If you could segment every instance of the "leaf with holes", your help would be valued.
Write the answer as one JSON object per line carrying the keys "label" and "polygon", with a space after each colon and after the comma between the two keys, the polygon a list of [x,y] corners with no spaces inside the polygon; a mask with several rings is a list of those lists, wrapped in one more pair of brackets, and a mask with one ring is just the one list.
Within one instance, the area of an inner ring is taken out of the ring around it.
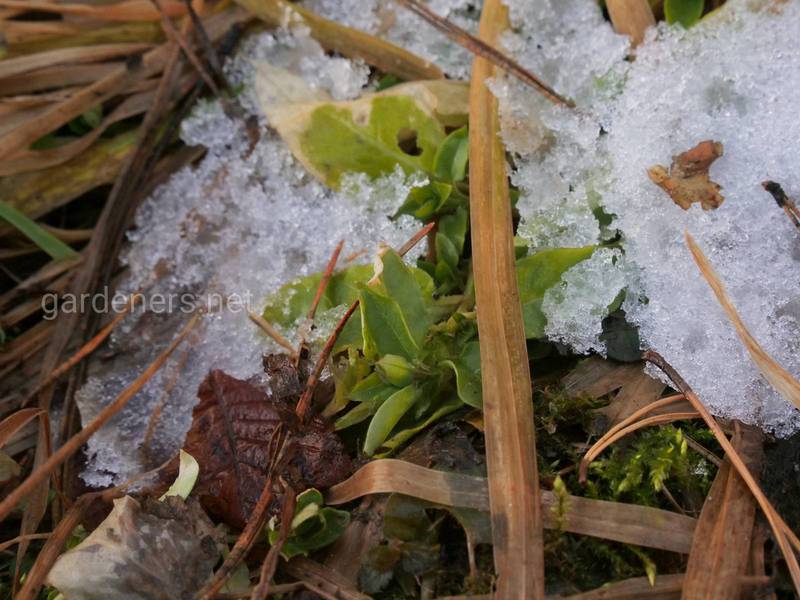
{"label": "leaf with holes", "polygon": [[437,151],[446,138],[445,126],[462,126],[466,123],[468,86],[461,82],[449,81],[424,81],[398,85],[382,92],[367,94],[354,101],[277,104],[263,103],[263,108],[271,124],[286,142],[294,155],[312,174],[331,187],[338,188],[344,173],[353,172],[375,177],[390,173],[399,165],[407,174],[421,172],[434,176],[434,165]]}

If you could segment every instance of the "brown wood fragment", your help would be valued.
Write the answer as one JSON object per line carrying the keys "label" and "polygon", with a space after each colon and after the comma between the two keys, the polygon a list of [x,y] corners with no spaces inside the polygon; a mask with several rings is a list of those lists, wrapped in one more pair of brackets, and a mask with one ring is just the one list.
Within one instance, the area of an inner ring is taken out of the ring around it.
{"label": "brown wood fragment", "polygon": [[[721,600],[738,600],[742,591],[742,579],[747,573],[757,503],[745,484],[733,468],[729,458],[725,458],[708,495],[699,518],[688,562],[682,598],[686,600],[706,599]],[[758,429],[737,424],[737,433],[731,441],[752,473],[759,473],[763,459],[762,434]]]}
{"label": "brown wood fragment", "polygon": [[687,211],[695,202],[700,204],[704,210],[717,209],[725,199],[720,193],[721,186],[709,179],[709,168],[715,160],[723,155],[723,147],[721,143],[715,141],[707,140],[686,151],[673,157],[669,171],[661,165],[656,165],[648,169],[649,178],[665,191],[677,205]]}

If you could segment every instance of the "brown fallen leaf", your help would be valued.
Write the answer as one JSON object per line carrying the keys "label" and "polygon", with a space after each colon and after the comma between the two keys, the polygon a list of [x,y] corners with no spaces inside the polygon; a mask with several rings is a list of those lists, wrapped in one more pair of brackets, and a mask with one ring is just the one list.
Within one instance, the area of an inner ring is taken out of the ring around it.
{"label": "brown fallen leaf", "polygon": [[164,600],[190,598],[210,574],[219,558],[219,534],[195,501],[185,502],[175,495],[163,503],[150,499],[141,504],[130,496],[125,496],[114,501],[114,508],[107,518],[78,546],[62,555],[54,565],[47,578],[47,583],[57,589],[68,598],[116,600],[138,598],[148,598]]}
{"label": "brown fallen leaf", "polygon": [[[183,448],[200,463],[200,473],[194,492],[209,513],[235,527],[242,528],[246,523],[261,494],[269,467],[278,457],[272,456],[272,441],[278,429],[283,428],[288,434],[275,470],[293,489],[300,490],[310,487],[324,489],[344,479],[351,473],[352,465],[341,441],[325,422],[315,419],[303,425],[294,413],[291,399],[297,400],[299,386],[297,378],[286,372],[287,366],[278,366],[275,360],[269,360],[271,386],[266,387],[260,382],[239,380],[219,370],[212,370],[197,390],[200,401],[194,411],[193,423]],[[270,511],[278,511],[283,496],[282,487],[276,482]]]}
{"label": "brown fallen leaf", "polygon": [[723,147],[721,143],[710,140],[701,142],[689,150],[673,157],[669,171],[661,165],[656,165],[648,169],[648,174],[651,180],[668,193],[675,203],[686,211],[692,204],[699,203],[704,210],[717,209],[725,199],[720,193],[720,186],[709,178],[709,168],[714,161],[723,155]]}

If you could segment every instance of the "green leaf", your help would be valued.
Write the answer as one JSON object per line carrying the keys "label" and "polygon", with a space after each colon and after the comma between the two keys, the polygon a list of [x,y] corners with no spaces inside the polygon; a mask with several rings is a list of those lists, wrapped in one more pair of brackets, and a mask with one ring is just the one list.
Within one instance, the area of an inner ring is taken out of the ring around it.
{"label": "green leaf", "polygon": [[463,403],[458,399],[453,399],[443,404],[427,417],[420,423],[408,428],[399,431],[383,443],[383,447],[387,450],[376,457],[379,458],[390,455],[396,449],[415,435],[448,414],[463,407]]}
{"label": "green leaf", "polygon": [[365,95],[354,101],[283,104],[263,107],[269,120],[289,146],[295,156],[311,173],[331,187],[339,188],[343,174],[350,172],[362,173],[374,178],[394,171],[398,165],[408,174],[421,172],[433,176],[436,151],[446,138],[445,125],[462,125],[466,122],[467,104],[467,87],[461,83],[441,81],[403,83],[381,93]]}
{"label": "green leaf", "polygon": [[179,463],[179,472],[177,478],[169,488],[159,499],[162,501],[169,496],[179,496],[186,501],[195,485],[199,472],[199,464],[193,456],[181,449]]}
{"label": "green leaf", "polygon": [[[300,555],[306,555],[310,552],[327,546],[334,542],[343,532],[351,520],[349,512],[323,506],[323,496],[318,490],[311,488],[297,495],[297,502],[293,519],[291,525],[291,533],[280,553],[287,559]],[[272,522],[268,534],[270,544],[274,544],[280,536],[278,527]]]}
{"label": "green leaf", "polygon": [[27,237],[42,250],[56,260],[70,258],[77,256],[77,252],[45,230],[35,222],[22,213],[5,202],[0,199],[0,219],[3,219],[16,228]]}
{"label": "green leaf", "polygon": [[439,213],[448,209],[452,203],[450,201],[454,188],[450,184],[439,182],[433,182],[423,186],[412,188],[403,203],[391,219],[395,219],[401,215],[406,214],[413,216],[424,222],[432,221]]}
{"label": "green leaf", "polygon": [[451,368],[455,372],[458,396],[463,402],[475,408],[482,408],[482,394],[480,372],[480,349],[479,344],[476,340],[465,345],[461,354],[457,360],[446,360],[441,363]]}
{"label": "green leaf", "polygon": [[465,179],[469,153],[468,134],[468,128],[465,126],[450,133],[438,149],[434,159],[434,173],[436,177],[444,181],[455,183]]}
{"label": "green leaf", "polygon": [[618,309],[604,318],[602,322],[602,332],[599,339],[605,343],[608,358],[624,362],[634,362],[641,359],[641,352],[638,328],[627,321],[625,313],[622,309]]}
{"label": "green leaf", "polygon": [[410,360],[419,355],[419,348],[405,320],[402,310],[396,301],[369,288],[363,288],[359,294],[364,355],[368,358],[373,359],[386,354],[394,354],[402,356]]}
{"label": "green leaf", "polygon": [[393,74],[387,74],[382,77],[379,81],[376,87],[377,92],[383,91],[403,82],[400,78]]}
{"label": "green leaf", "polygon": [[417,398],[417,388],[412,384],[396,392],[381,405],[369,425],[364,444],[364,453],[370,456],[383,444],[397,423],[414,404]]}
{"label": "green leaf", "polygon": [[[290,330],[296,326],[298,320],[306,317],[324,273],[319,272],[284,285],[266,299],[266,305],[262,314],[269,323]],[[318,313],[320,314],[337,306],[352,304],[358,297],[358,286],[369,280],[373,274],[372,265],[355,265],[333,274],[318,304]],[[334,352],[353,346],[359,346],[361,339],[360,323],[358,319],[351,318],[337,340]]]}
{"label": "green leaf", "polygon": [[581,248],[562,248],[542,250],[530,256],[517,260],[516,266],[526,337],[530,339],[543,337],[546,319],[541,309],[542,300],[547,290],[561,281],[562,276],[568,269],[591,256],[596,247],[591,245]]}
{"label": "green leaf", "polygon": [[397,387],[384,383],[378,373],[373,372],[358,383],[350,393],[349,398],[359,404],[335,421],[335,430],[341,430],[362,422],[376,413],[379,407],[391,396],[398,391]]}
{"label": "green leaf", "polygon": [[704,0],[664,0],[664,15],[669,24],[679,23],[688,28],[699,21],[704,11]]}
{"label": "green leaf", "polygon": [[435,277],[439,286],[437,290],[441,293],[449,293],[456,288],[460,288],[466,276],[459,270],[459,266],[468,228],[468,214],[466,209],[459,207],[454,214],[444,216],[439,221],[435,242],[437,261],[434,271]]}
{"label": "green leaf", "polygon": [[395,252],[391,250],[382,255],[383,268],[379,278],[389,298],[393,299],[398,304],[416,345],[420,345],[432,322],[426,304],[426,295],[430,295],[433,290],[432,282],[426,281],[425,291],[418,281],[419,276],[403,263],[402,258]]}

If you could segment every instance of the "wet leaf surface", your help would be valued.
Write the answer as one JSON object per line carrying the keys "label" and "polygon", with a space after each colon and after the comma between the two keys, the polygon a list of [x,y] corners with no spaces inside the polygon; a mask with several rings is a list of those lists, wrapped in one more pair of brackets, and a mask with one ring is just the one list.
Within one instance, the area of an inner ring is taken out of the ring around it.
{"label": "wet leaf surface", "polygon": [[[286,365],[278,367],[272,362],[273,374],[277,368],[281,377],[272,376],[267,387],[258,382],[239,380],[219,370],[211,371],[198,390],[200,401],[194,412],[193,423],[186,439],[185,450],[195,457],[200,465],[200,474],[194,492],[209,513],[235,527],[242,527],[251,513],[264,486],[267,470],[276,459],[272,454],[278,429],[283,427],[288,437],[275,470],[292,488],[300,490],[311,487],[324,489],[342,480],[350,474],[351,462],[338,436],[323,421],[313,420],[302,426],[288,401],[297,390]],[[277,483],[272,509],[277,511],[282,495]]]}

